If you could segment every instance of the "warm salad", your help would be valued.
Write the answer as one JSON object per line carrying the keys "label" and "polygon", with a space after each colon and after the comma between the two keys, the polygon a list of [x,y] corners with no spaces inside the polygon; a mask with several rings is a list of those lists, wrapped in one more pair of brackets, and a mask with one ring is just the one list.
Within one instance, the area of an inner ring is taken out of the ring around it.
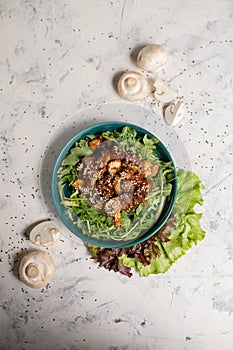
{"label": "warm salad", "polygon": [[84,234],[95,238],[121,240],[131,240],[146,232],[157,220],[162,210],[166,197],[170,195],[172,186],[171,182],[174,176],[171,162],[164,162],[159,159],[155,151],[157,140],[154,136],[150,138],[146,135],[141,137],[135,129],[127,126],[119,130],[107,131],[96,135],[88,135],[85,139],[76,142],[63,161],[58,171],[58,185],[61,202],[67,209],[67,213],[72,221],[81,229]]}

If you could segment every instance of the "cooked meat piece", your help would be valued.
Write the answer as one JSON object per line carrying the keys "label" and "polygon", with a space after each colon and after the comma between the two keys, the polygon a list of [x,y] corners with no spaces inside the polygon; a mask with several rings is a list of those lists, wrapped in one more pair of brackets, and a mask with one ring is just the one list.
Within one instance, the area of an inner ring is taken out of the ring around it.
{"label": "cooked meat piece", "polygon": [[84,181],[78,178],[79,179],[76,179],[74,183],[72,185],[75,189],[79,191],[82,186],[83,186],[84,182]]}
{"label": "cooked meat piece", "polygon": [[119,208],[115,214],[114,217],[114,225],[115,227],[119,227],[121,223],[120,221],[121,217],[121,209]]}
{"label": "cooked meat piece", "polygon": [[126,154],[125,160],[127,162],[125,163],[134,162],[137,166],[140,162],[140,158],[135,154],[136,153],[132,151],[128,151]]}
{"label": "cooked meat piece", "polygon": [[111,159],[122,159],[120,160],[124,159],[126,154],[124,150],[115,145],[111,147]]}
{"label": "cooked meat piece", "polygon": [[148,195],[149,191],[149,183],[147,179],[143,179],[138,186],[137,191],[138,198],[139,197],[144,198]]}
{"label": "cooked meat piece", "polygon": [[109,162],[107,166],[107,169],[110,175],[114,176],[117,172],[118,173],[121,168],[121,161],[119,160],[113,160]]}
{"label": "cooked meat piece", "polygon": [[133,181],[132,180],[124,179],[120,178],[122,177],[118,177],[114,182],[114,188],[117,194],[125,194],[123,193],[133,194],[135,189],[135,185]]}
{"label": "cooked meat piece", "polygon": [[106,203],[106,204],[104,209],[106,214],[110,216],[114,217],[114,223],[115,227],[119,227],[120,225],[120,220],[121,214],[120,216],[121,208],[121,203],[118,197],[116,197],[111,199]]}
{"label": "cooked meat piece", "polygon": [[102,142],[103,138],[102,136],[97,137],[99,138],[94,139],[89,142],[89,145],[92,150],[96,149],[97,146]]}
{"label": "cooked meat piece", "polygon": [[154,164],[147,160],[145,160],[141,162],[142,169],[145,174],[146,177],[153,177],[157,175],[159,170],[159,166],[158,164]]}
{"label": "cooked meat piece", "polygon": [[91,155],[92,156],[87,156],[83,157],[82,161],[83,167],[84,168],[92,166],[92,165],[95,160],[95,156]]}
{"label": "cooked meat piece", "polygon": [[142,172],[142,171],[135,163],[131,162],[130,161],[127,165],[127,168],[126,169],[130,176],[131,177],[135,175],[143,173]]}
{"label": "cooked meat piece", "polygon": [[105,208],[104,208],[107,215],[111,216],[115,216],[115,215],[120,208],[121,210],[121,203],[119,198],[117,197],[111,199],[105,204]]}
{"label": "cooked meat piece", "polygon": [[114,218],[114,224],[117,228],[120,224],[121,210],[125,210],[129,214],[133,207],[137,206],[141,203],[147,206],[147,203],[145,199],[152,189],[153,183],[146,177],[155,176],[158,171],[158,165],[145,161],[141,162],[137,155],[132,151],[124,151],[111,141],[103,138],[98,138],[91,141],[90,145],[93,149],[92,155],[84,157],[81,162],[77,165],[78,175],[78,179],[74,182],[72,186],[81,193],[85,194],[92,206],[100,210],[103,210],[105,214]]}
{"label": "cooked meat piece", "polygon": [[[110,161],[111,157],[110,149],[108,148],[102,148],[101,151],[98,148],[99,152],[96,154],[96,158],[94,164],[97,167],[95,168],[99,168],[99,169],[103,167]],[[103,147],[105,145],[106,141],[102,143]]]}
{"label": "cooked meat piece", "polygon": [[107,170],[107,166],[103,166],[98,172],[97,179],[100,180],[103,176],[104,178],[104,175]]}
{"label": "cooked meat piece", "polygon": [[121,179],[119,175],[116,175],[114,178],[113,183],[114,189],[117,194],[119,194],[121,190],[120,187],[121,189],[120,185]]}
{"label": "cooked meat piece", "polygon": [[114,189],[111,187],[107,185],[100,185],[98,181],[96,184],[96,186],[97,190],[100,197],[103,198],[104,201],[107,201],[113,197],[114,193]]}
{"label": "cooked meat piece", "polygon": [[77,171],[81,171],[83,168],[83,164],[81,161],[76,164],[76,169]]}
{"label": "cooked meat piece", "polygon": [[90,193],[89,199],[93,206],[95,208],[99,210],[103,210],[104,212],[105,201],[101,196],[100,198],[98,191],[95,189],[94,188],[91,194]]}
{"label": "cooked meat piece", "polygon": [[120,175],[122,179],[135,180],[137,181],[138,178],[144,177],[144,175],[139,167],[134,164],[131,161],[130,165],[128,165],[125,163],[123,164],[122,171],[121,170]]}
{"label": "cooked meat piece", "polygon": [[102,141],[98,146],[98,152],[101,153],[103,152],[103,150],[109,149],[111,152],[112,148],[112,141],[105,139],[103,139],[103,143]]}
{"label": "cooked meat piece", "polygon": [[121,204],[122,209],[128,212],[129,213],[133,207],[134,206],[133,202],[132,198],[133,200],[132,196],[130,196],[127,194],[121,194],[119,197]]}

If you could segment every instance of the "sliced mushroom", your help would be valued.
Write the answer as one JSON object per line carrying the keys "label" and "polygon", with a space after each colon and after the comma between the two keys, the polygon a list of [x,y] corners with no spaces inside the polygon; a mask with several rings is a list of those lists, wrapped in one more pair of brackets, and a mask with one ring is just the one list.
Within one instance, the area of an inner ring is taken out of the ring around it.
{"label": "sliced mushroom", "polygon": [[24,256],[20,264],[19,270],[19,274],[20,280],[30,287],[35,288],[42,288],[51,280],[55,273],[55,265],[54,261],[52,257],[46,253],[42,251],[33,251]]}
{"label": "sliced mushroom", "polygon": [[185,105],[183,101],[179,101],[175,104],[173,103],[166,107],[164,114],[165,119],[168,125],[174,126],[181,121],[185,114]]}
{"label": "sliced mushroom", "polygon": [[122,75],[118,83],[118,91],[121,97],[130,101],[135,102],[133,101],[138,101],[142,99],[149,94],[149,89],[147,79],[141,74],[137,72],[131,71],[132,72],[127,72]]}
{"label": "sliced mushroom", "polygon": [[168,59],[168,53],[166,49],[163,46],[159,45],[147,45],[140,51],[137,58],[137,62],[138,66],[142,69],[150,72],[153,73],[155,72],[164,65],[165,65]]}
{"label": "sliced mushroom", "polygon": [[53,244],[58,240],[60,239],[61,231],[55,225],[52,221],[45,221],[41,223],[40,223],[33,228],[30,233],[30,241],[34,244],[40,246],[46,247]]}
{"label": "sliced mushroom", "polygon": [[165,103],[171,102],[176,97],[177,93],[177,91],[172,88],[171,87],[169,83],[165,81],[158,78],[157,78],[154,83],[155,90],[154,93],[155,98],[159,101]]}

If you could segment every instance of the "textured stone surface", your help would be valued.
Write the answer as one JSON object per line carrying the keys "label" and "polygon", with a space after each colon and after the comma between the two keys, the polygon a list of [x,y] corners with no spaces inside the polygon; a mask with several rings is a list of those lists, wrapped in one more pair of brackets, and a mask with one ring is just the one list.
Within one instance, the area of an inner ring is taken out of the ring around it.
{"label": "textured stone surface", "polygon": [[[0,349],[60,349],[129,350],[133,349],[180,350],[232,349],[233,337],[233,299],[232,295],[233,225],[233,151],[232,100],[233,46],[232,1],[185,1],[125,0],[119,1],[83,0],[53,1],[2,0],[0,6],[0,37],[1,49],[0,70],[1,138],[1,185],[0,208],[1,221],[0,246]],[[54,146],[59,134],[61,142],[56,143],[56,151],[81,127],[95,122],[115,119],[133,122],[146,128],[158,135],[173,153],[178,166],[192,168],[201,178],[205,187],[202,225],[206,232],[206,238],[183,257],[164,275],[141,278],[135,274],[131,279],[99,268],[89,257],[81,241],[74,241],[65,236],[53,246],[45,250],[53,254],[57,267],[56,276],[46,288],[39,290],[28,289],[18,278],[18,265],[24,252],[35,248],[27,239],[31,226],[49,216],[49,208],[45,207],[39,191],[40,162],[47,145]],[[149,42],[165,45],[170,54],[169,62],[156,76],[169,80],[186,103],[187,117],[173,129],[166,126],[161,115],[162,107],[150,95],[136,105],[125,105],[114,89],[119,73],[127,69],[141,71],[135,64],[135,57],[140,48]],[[90,112],[78,113],[89,106]],[[101,106],[107,103],[114,103],[113,107]]]}

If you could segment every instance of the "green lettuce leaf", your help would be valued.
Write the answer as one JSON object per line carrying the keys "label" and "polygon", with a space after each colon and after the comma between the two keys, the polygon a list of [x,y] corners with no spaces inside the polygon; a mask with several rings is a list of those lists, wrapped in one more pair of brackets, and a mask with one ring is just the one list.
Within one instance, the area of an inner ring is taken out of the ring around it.
{"label": "green lettuce leaf", "polygon": [[145,266],[135,258],[130,258],[125,254],[119,257],[119,260],[124,264],[132,268],[136,268],[139,272],[140,276],[147,276],[151,274],[165,273],[175,261],[186,253],[186,251],[205,237],[205,233],[202,229],[200,224],[201,214],[195,212],[195,204],[203,204],[203,200],[201,192],[202,185],[200,180],[196,174],[182,170],[178,170],[177,174],[178,180],[178,190],[176,202],[173,211],[177,224],[175,228],[171,232],[168,242],[162,242],[157,239],[156,242],[160,247],[160,253],[158,257],[151,260],[150,264]]}
{"label": "green lettuce leaf", "polygon": [[201,189],[204,188],[199,178],[195,173],[186,171],[182,169],[180,169],[177,174],[178,180],[178,193],[176,201],[174,208],[173,213],[177,218],[186,214],[187,213],[195,213],[194,208],[196,204],[203,205],[203,200],[202,196]]}

